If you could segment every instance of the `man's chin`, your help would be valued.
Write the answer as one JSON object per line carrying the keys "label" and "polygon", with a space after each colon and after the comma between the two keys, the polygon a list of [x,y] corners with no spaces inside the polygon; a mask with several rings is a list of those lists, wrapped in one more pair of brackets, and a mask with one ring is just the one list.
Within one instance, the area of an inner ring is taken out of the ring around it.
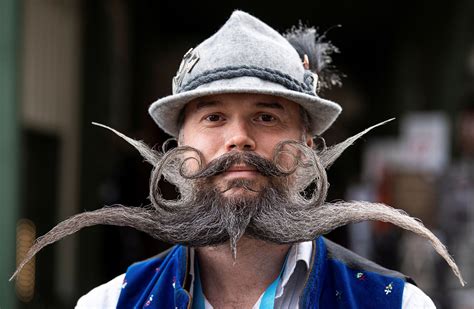
{"label": "man's chin", "polygon": [[261,192],[266,183],[266,181],[244,178],[236,178],[224,181],[218,184],[219,189],[224,197],[252,196],[256,196],[258,192]]}
{"label": "man's chin", "polygon": [[225,189],[222,193],[223,198],[234,199],[240,199],[253,198],[257,198],[259,194],[260,193],[256,190],[252,189],[253,190],[249,190],[249,188],[243,187],[233,187],[229,189]]}

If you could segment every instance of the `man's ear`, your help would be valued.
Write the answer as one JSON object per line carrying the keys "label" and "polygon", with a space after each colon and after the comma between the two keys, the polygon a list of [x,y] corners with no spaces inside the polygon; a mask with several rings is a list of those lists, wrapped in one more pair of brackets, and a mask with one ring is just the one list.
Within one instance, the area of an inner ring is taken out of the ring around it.
{"label": "man's ear", "polygon": [[309,133],[306,133],[306,145],[311,148],[313,148],[314,142],[313,136]]}
{"label": "man's ear", "polygon": [[179,146],[177,147],[182,146],[182,142],[184,137],[182,126],[180,126],[177,139],[176,138],[177,142],[177,146]]}

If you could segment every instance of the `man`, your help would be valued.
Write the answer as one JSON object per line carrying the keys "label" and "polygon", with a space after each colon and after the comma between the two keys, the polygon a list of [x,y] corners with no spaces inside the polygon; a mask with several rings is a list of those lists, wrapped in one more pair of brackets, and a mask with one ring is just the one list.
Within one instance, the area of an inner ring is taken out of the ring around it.
{"label": "man", "polygon": [[[325,171],[343,151],[367,130],[333,147],[315,147],[312,137],[324,133],[341,111],[340,105],[317,96],[318,87],[340,83],[337,75],[328,69],[330,53],[336,48],[317,37],[314,29],[296,28],[284,37],[264,23],[247,13],[236,11],[218,32],[186,54],[173,81],[173,95],[160,99],[150,107],[150,114],[162,129],[178,139],[178,147],[165,153],[160,153],[115,131],[119,135],[133,145],[154,167],[150,182],[150,208],[109,207],[81,214],[62,222],[35,244],[26,261],[43,247],[86,226],[97,224],[111,224],[132,226],[157,238],[177,245],[157,256],[131,266],[126,273],[93,290],[78,301],[77,308],[141,307],[160,308],[325,308],[433,308],[433,303],[408,277],[375,264],[319,236],[341,225],[362,220],[381,220],[391,222],[429,239],[435,248],[447,261],[461,280],[457,267],[437,238],[416,220],[388,206],[361,202],[329,204],[325,202],[328,185]],[[179,200],[165,200],[159,191],[158,184],[163,177],[178,187],[180,196]]]}

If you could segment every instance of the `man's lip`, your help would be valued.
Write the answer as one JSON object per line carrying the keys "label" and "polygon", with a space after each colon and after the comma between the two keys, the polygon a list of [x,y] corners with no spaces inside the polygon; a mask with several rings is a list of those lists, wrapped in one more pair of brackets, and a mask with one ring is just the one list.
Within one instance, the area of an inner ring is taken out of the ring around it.
{"label": "man's lip", "polygon": [[229,172],[255,172],[257,171],[256,168],[251,167],[247,166],[233,166],[226,171]]}
{"label": "man's lip", "polygon": [[253,167],[245,165],[235,165],[231,167],[226,171],[222,174],[228,177],[242,177],[246,178],[247,177],[254,177],[259,173],[255,167]]}
{"label": "man's lip", "polygon": [[229,178],[253,178],[257,176],[258,175],[260,175],[258,171],[254,169],[250,170],[251,169],[247,169],[245,170],[228,170],[222,174],[224,177]]}

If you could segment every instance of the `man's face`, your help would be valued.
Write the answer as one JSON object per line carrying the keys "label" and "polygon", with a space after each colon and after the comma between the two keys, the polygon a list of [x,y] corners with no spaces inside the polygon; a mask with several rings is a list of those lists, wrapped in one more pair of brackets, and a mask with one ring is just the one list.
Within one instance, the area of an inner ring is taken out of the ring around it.
{"label": "man's face", "polygon": [[[280,142],[286,140],[296,140],[300,142],[303,138],[308,145],[312,146],[312,138],[304,133],[299,105],[288,100],[270,95],[244,94],[220,94],[199,98],[188,103],[185,109],[184,121],[180,134],[180,144],[193,147],[202,152],[206,164],[226,153],[232,151],[252,151],[265,158],[271,159],[275,146]],[[232,167],[226,172],[215,177],[214,182],[220,189],[224,189],[229,181],[240,179],[248,181],[260,188],[268,181],[252,167],[239,164]],[[235,188],[225,192],[225,195],[230,195],[240,192],[246,191],[239,188]]]}

